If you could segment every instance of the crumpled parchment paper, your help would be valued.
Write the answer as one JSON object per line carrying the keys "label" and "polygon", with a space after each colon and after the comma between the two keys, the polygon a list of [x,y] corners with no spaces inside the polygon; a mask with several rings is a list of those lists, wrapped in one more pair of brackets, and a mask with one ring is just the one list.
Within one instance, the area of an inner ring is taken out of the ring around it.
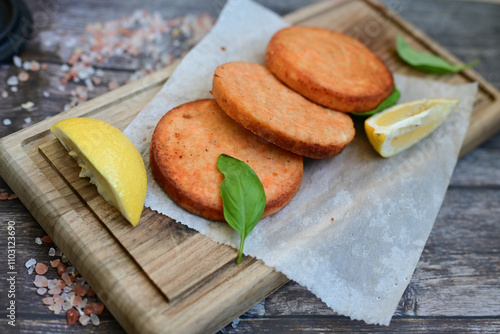
{"label": "crumpled parchment paper", "polygon": [[[400,102],[433,97],[459,98],[461,102],[458,108],[440,128],[429,137],[409,150],[389,159],[381,158],[371,147],[363,131],[362,121],[357,121],[356,138],[341,155],[333,158],[318,160],[305,159],[303,181],[298,192],[289,205],[279,212],[262,220],[246,240],[244,253],[258,258],[310,290],[338,313],[369,323],[388,325],[416,266],[441,205],[467,128],[477,88],[476,84],[454,86],[395,74],[396,85],[403,92]],[[250,61],[263,63],[265,48],[273,33],[288,25],[279,16],[248,0],[230,0],[221,13],[217,23],[209,35],[186,56],[162,89],[129,126],[125,132],[142,154],[148,170],[148,183],[147,206],[197,230],[218,242],[238,247],[239,235],[224,223],[212,222],[187,212],[175,204],[155,182],[149,166],[149,146],[152,133],[159,119],[169,110],[185,102],[210,97],[213,72],[218,65],[231,61]]]}

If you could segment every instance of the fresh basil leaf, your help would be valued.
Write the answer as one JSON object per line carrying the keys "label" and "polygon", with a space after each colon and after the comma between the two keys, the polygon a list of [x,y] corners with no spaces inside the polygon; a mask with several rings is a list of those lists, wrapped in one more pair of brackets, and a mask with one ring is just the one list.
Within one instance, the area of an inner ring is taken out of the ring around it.
{"label": "fresh basil leaf", "polygon": [[455,73],[474,66],[480,62],[477,59],[468,64],[459,66],[452,64],[438,56],[418,51],[411,48],[402,36],[398,35],[396,46],[397,52],[401,59],[416,69],[426,72],[437,74],[444,74]]}
{"label": "fresh basil leaf", "polygon": [[370,111],[362,113],[352,113],[352,115],[359,116],[370,116],[374,114],[378,113],[394,105],[398,102],[399,99],[401,94],[399,90],[395,87],[394,86],[393,92],[383,101],[374,109]]}
{"label": "fresh basil leaf", "polygon": [[266,205],[266,200],[264,188],[256,173],[244,162],[225,154],[220,154],[217,160],[217,167],[224,175],[224,179],[220,187],[223,203],[224,216],[228,224],[240,234],[240,244],[237,262],[240,265],[243,253],[244,241],[261,219]]}

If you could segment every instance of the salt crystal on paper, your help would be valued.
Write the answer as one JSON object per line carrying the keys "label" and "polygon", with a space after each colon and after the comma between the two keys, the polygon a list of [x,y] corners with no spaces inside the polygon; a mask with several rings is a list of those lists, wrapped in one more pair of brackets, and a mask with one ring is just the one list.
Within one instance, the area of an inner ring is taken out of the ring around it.
{"label": "salt crystal on paper", "polygon": [[3,124],[6,126],[8,126],[12,124],[11,120],[7,118],[6,117],[3,121]]}
{"label": "salt crystal on paper", "polygon": [[48,255],[51,256],[55,256],[56,252],[54,248],[52,246],[49,250],[49,251]]}
{"label": "salt crystal on paper", "polygon": [[28,274],[31,275],[35,269],[35,265],[33,265],[29,267],[28,270]]}
{"label": "salt crystal on paper", "polygon": [[28,260],[25,264],[26,268],[28,268],[36,264],[38,262],[34,259],[32,258]]}
{"label": "salt crystal on paper", "polygon": [[93,314],[91,314],[90,317],[90,319],[92,323],[94,326],[98,326],[100,324],[100,320],[97,315]]}
{"label": "salt crystal on paper", "polygon": [[39,237],[35,238],[35,243],[39,245],[43,244],[42,243],[41,239],[42,238]]}
{"label": "salt crystal on paper", "polygon": [[6,82],[7,84],[7,85],[11,86],[15,86],[19,84],[19,81],[17,77],[16,76],[12,76],[8,78]]}

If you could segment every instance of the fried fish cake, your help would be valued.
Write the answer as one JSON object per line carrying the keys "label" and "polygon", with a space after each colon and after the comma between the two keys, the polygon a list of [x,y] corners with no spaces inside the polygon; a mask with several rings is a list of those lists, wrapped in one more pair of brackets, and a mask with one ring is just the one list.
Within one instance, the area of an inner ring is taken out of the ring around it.
{"label": "fried fish cake", "polygon": [[265,56],[267,65],[274,74],[287,85],[309,99],[324,106],[338,111],[362,113],[374,109],[392,93],[394,86],[392,73],[374,52],[352,37],[328,29],[300,26],[293,26],[278,31],[271,39],[267,47]]}
{"label": "fried fish cake", "polygon": [[285,149],[297,154],[313,158],[322,158],[334,156],[342,152],[347,145],[353,140],[355,133],[353,122],[349,115],[324,108],[308,100],[279,81],[269,70],[266,66],[257,63],[239,62],[233,62],[218,66],[213,78],[212,94],[219,105],[229,116],[244,127],[267,140]]}
{"label": "fried fish cake", "polygon": [[158,183],[173,200],[186,210],[211,220],[223,221],[224,217],[220,186],[224,178],[216,165],[218,156],[223,153],[244,161],[256,172],[264,187],[266,198],[265,216],[276,212],[289,203],[301,184],[303,171],[303,160],[301,156],[289,152],[266,141],[240,126],[224,113],[213,99],[206,99],[187,103],[173,109],[160,120],[155,129],[150,148],[150,161],[153,174]]}

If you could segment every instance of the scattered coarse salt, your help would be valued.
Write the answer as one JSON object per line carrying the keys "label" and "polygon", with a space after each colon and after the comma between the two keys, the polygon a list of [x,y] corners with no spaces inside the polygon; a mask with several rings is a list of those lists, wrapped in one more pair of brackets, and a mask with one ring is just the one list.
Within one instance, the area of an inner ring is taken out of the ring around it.
{"label": "scattered coarse salt", "polygon": [[54,297],[54,303],[60,305],[62,305],[63,304],[65,300],[64,299],[61,295],[57,294],[54,294],[53,299]]}
{"label": "scattered coarse salt", "polygon": [[8,84],[6,85],[13,86],[17,86],[19,83],[19,81],[17,77],[16,76],[12,76],[8,78],[6,83]]}
{"label": "scattered coarse salt", "polygon": [[73,299],[73,305],[76,306],[80,305],[80,304],[82,301],[82,297],[78,295]]}
{"label": "scattered coarse salt", "polygon": [[24,117],[24,121],[26,124],[30,124],[32,121],[31,117],[26,117],[25,119]]}
{"label": "scattered coarse salt", "polygon": [[61,289],[59,287],[55,287],[51,289],[47,292],[52,295],[57,295],[61,293]]}
{"label": "scattered coarse salt", "polygon": [[54,314],[58,315],[59,314],[61,313],[62,308],[62,304],[55,304],[54,310]]}
{"label": "scattered coarse salt", "polygon": [[22,108],[26,110],[28,110],[34,107],[34,103],[30,101],[27,102],[21,105]]}
{"label": "scattered coarse salt", "polygon": [[234,328],[237,328],[240,322],[240,318],[235,318],[237,319],[234,319],[232,323],[231,322],[231,326]]}
{"label": "scattered coarse salt", "polygon": [[50,93],[48,91],[44,91],[43,94],[43,96],[47,98],[50,97]]}
{"label": "scattered coarse salt", "polygon": [[42,242],[47,243],[51,243],[53,242],[50,236],[46,235],[45,236],[41,238]]}
{"label": "scattered coarse salt", "polygon": [[57,248],[55,254],[55,256],[61,256],[62,255],[62,251],[61,250]]}
{"label": "scattered coarse salt", "polygon": [[31,275],[35,269],[35,265],[31,266],[28,268],[28,275]]}
{"label": "scattered coarse salt", "polygon": [[21,58],[19,56],[15,55],[13,58],[13,62],[15,66],[19,68],[22,67],[22,63],[23,63]]}
{"label": "scattered coarse salt", "polygon": [[89,323],[90,319],[90,317],[89,316],[84,314],[85,315],[80,316],[79,321],[81,325],[85,326]]}
{"label": "scattered coarse salt", "polygon": [[101,315],[104,309],[104,304],[96,302],[91,302],[93,303],[88,303],[84,308],[84,313],[88,315],[92,314]]}
{"label": "scattered coarse salt", "polygon": [[46,305],[53,305],[54,303],[54,298],[52,297],[46,297],[42,299],[42,303]]}
{"label": "scattered coarse salt", "polygon": [[67,293],[71,292],[73,288],[71,286],[67,286],[65,287],[64,287],[63,291]]}
{"label": "scattered coarse salt", "polygon": [[92,323],[94,326],[98,326],[100,324],[100,320],[97,315],[93,314],[91,314],[90,317],[90,319]]}
{"label": "scattered coarse salt", "polygon": [[55,250],[55,249],[51,247],[49,250],[49,251],[48,255],[51,256],[55,256],[56,251]]}
{"label": "scattered coarse salt", "polygon": [[8,126],[12,124],[11,120],[7,118],[6,117],[3,121],[3,124],[6,126]]}
{"label": "scattered coarse salt", "polygon": [[43,244],[42,243],[41,239],[42,238],[39,237],[35,238],[35,243],[39,245]]}
{"label": "scattered coarse salt", "polygon": [[11,86],[10,88],[12,92],[16,93],[17,91],[18,93],[18,87],[16,86]]}
{"label": "scattered coarse salt", "polygon": [[48,281],[48,289],[52,289],[57,286],[57,281],[56,279],[52,279]]}
{"label": "scattered coarse salt", "polygon": [[65,301],[62,306],[62,309],[65,311],[67,311],[73,307],[73,305],[71,301]]}
{"label": "scattered coarse salt", "polygon": [[28,260],[25,264],[26,268],[28,268],[36,264],[38,262],[34,259],[32,258]]}
{"label": "scattered coarse salt", "polygon": [[46,273],[48,269],[48,266],[40,262],[36,264],[35,270],[37,274],[42,275]]}
{"label": "scattered coarse salt", "polygon": [[57,267],[57,271],[60,276],[64,273],[66,272],[66,266],[62,263],[58,263]]}
{"label": "scattered coarse salt", "polygon": [[31,61],[30,68],[30,70],[35,72],[40,70],[41,66],[39,62],[35,61]]}
{"label": "scattered coarse salt", "polygon": [[47,288],[39,288],[38,287],[37,292],[39,295],[43,295],[47,292]]}
{"label": "scattered coarse salt", "polygon": [[21,71],[18,75],[17,77],[20,82],[25,82],[29,80],[29,74],[25,71]]}
{"label": "scattered coarse salt", "polygon": [[72,308],[68,310],[66,315],[67,317],[67,322],[69,326],[71,326],[76,323],[76,322],[79,318],[79,314],[78,311],[73,308]]}
{"label": "scattered coarse salt", "polygon": [[111,90],[113,90],[119,87],[119,83],[115,81],[111,81],[108,85],[108,88]]}
{"label": "scattered coarse salt", "polygon": [[79,284],[77,283],[74,288],[74,291],[76,295],[80,296],[84,296],[86,294],[86,290]]}
{"label": "scattered coarse salt", "polygon": [[66,272],[69,274],[73,274],[75,272],[75,268],[71,266],[66,268]]}
{"label": "scattered coarse salt", "polygon": [[7,91],[2,91],[1,95],[3,99],[4,98],[7,98],[9,95]]}
{"label": "scattered coarse salt", "polygon": [[31,62],[27,61],[26,60],[23,64],[23,69],[27,71],[30,70],[31,66]]}
{"label": "scattered coarse salt", "polygon": [[68,274],[67,273],[63,273],[61,276],[61,277],[68,286],[72,284],[70,283],[72,283],[70,278]]}
{"label": "scattered coarse salt", "polygon": [[46,277],[44,276],[36,275],[35,278],[34,282],[35,286],[40,288],[41,287],[47,287],[48,285],[48,281]]}
{"label": "scattered coarse salt", "polygon": [[85,308],[88,302],[88,299],[86,298],[84,298],[80,304],[79,307],[81,309]]}
{"label": "scattered coarse salt", "polygon": [[57,259],[50,262],[51,263],[51,267],[55,268],[56,267],[57,267],[60,262],[60,259]]}
{"label": "scattered coarse salt", "polygon": [[67,72],[71,69],[68,64],[62,64],[60,70],[63,72]]}

